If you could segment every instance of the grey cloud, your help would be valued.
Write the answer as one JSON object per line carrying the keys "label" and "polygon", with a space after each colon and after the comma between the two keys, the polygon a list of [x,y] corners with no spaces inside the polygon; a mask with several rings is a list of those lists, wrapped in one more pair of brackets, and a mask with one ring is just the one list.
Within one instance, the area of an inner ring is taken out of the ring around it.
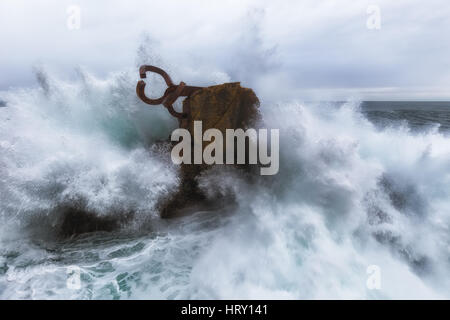
{"label": "grey cloud", "polygon": [[371,98],[386,98],[397,93],[414,98],[416,92],[429,90],[430,98],[450,98],[450,82],[449,63],[450,45],[447,38],[450,32],[450,6],[446,0],[421,1],[417,0],[377,1],[381,11],[381,30],[366,29],[367,7],[372,1],[256,1],[207,2],[201,1],[178,2],[150,1],[77,1],[82,11],[81,29],[72,31],[66,28],[66,9],[73,1],[34,1],[32,8],[27,0],[3,0],[0,5],[2,56],[0,63],[0,90],[13,86],[29,86],[32,82],[32,65],[42,63],[67,78],[78,65],[102,77],[111,72],[133,67],[147,59],[171,69],[181,79],[199,84],[210,80],[213,74],[224,74],[223,79],[239,81],[260,91],[268,92],[280,86],[279,94],[286,98],[302,97],[312,91],[340,98],[344,95],[355,94],[365,96],[369,90]]}

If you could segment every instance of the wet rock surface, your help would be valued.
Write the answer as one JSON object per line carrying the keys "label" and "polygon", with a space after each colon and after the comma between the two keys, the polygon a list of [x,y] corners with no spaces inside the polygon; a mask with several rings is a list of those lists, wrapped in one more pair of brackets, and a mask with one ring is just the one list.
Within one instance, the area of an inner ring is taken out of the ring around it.
{"label": "wet rock surface", "polygon": [[62,222],[59,227],[59,236],[66,238],[75,236],[80,234],[103,231],[108,232],[114,231],[118,229],[132,218],[133,213],[112,213],[109,215],[101,216],[93,212],[88,211],[86,208],[75,206],[67,206],[58,209],[62,218]]}
{"label": "wet rock surface", "polygon": [[[194,121],[202,121],[202,128],[203,132],[211,128],[219,129],[225,138],[226,129],[236,129],[240,128],[244,130],[255,127],[261,117],[259,111],[259,101],[256,95],[252,89],[241,87],[240,82],[228,83],[204,88],[194,93],[183,101],[183,112],[188,113],[188,118],[180,120],[180,128],[187,129],[194,137]],[[188,207],[196,208],[203,206],[209,207],[214,204],[208,202],[198,187],[197,178],[202,172],[212,167],[214,165],[198,164],[182,164],[180,169],[181,183],[179,188],[172,198],[164,202],[161,206],[161,217],[166,218],[172,217],[180,215],[181,210],[184,212],[189,211]],[[234,165],[239,167],[243,170],[249,170],[249,167],[244,165]],[[203,148],[211,142],[203,142]],[[220,203],[220,199],[216,199],[215,204]],[[193,147],[194,141],[192,141],[192,153],[194,149]]]}

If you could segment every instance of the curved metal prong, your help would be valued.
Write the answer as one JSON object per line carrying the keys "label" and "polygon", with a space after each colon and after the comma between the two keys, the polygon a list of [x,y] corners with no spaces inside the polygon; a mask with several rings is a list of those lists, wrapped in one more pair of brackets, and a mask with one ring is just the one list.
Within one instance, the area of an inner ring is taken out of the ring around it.
{"label": "curved metal prong", "polygon": [[165,81],[168,87],[173,86],[173,83],[170,77],[165,71],[160,68],[154,66],[148,65],[144,65],[139,68],[139,71],[141,79],[145,79],[146,77],[146,72],[153,72],[161,75]]}
{"label": "curved metal prong", "polygon": [[[146,72],[153,72],[158,74],[162,76],[164,80],[168,87],[172,87],[173,83],[169,75],[165,71],[160,68],[154,66],[148,65],[144,65],[139,68],[140,78],[145,80],[146,76]],[[161,97],[157,99],[153,99],[149,98],[145,95],[145,89],[146,83],[141,79],[137,84],[136,88],[136,92],[139,98],[146,103],[152,105],[157,105],[162,104],[166,97],[166,93]]]}
{"label": "curved metal prong", "polygon": [[172,104],[176,101],[185,87],[185,83],[181,82],[172,93],[168,94],[167,98],[164,100],[163,104],[168,110],[171,115],[180,119],[182,118],[186,118],[188,114],[178,112],[174,109]]}
{"label": "curved metal prong", "polygon": [[139,98],[144,102],[151,105],[158,105],[163,103],[163,102],[166,97],[164,96],[161,97],[157,99],[152,99],[148,98],[145,94],[145,88],[146,84],[143,80],[139,80],[136,87],[136,92]]}
{"label": "curved metal prong", "polygon": [[163,96],[159,98],[155,99],[148,98],[145,94],[145,89],[146,83],[142,80],[138,81],[136,88],[136,92],[139,98],[144,102],[151,105],[156,105],[163,104],[168,110],[171,115],[180,119],[185,118],[189,115],[186,113],[182,113],[175,111],[172,104],[176,101],[178,97],[183,96],[190,96],[194,92],[201,89],[201,87],[186,86],[184,82],[182,82],[178,85],[174,85],[169,75],[165,71],[160,68],[154,66],[148,65],[144,65],[139,68],[139,72],[141,79],[146,79],[146,72],[153,72],[158,74],[162,76],[168,87],[165,91]]}

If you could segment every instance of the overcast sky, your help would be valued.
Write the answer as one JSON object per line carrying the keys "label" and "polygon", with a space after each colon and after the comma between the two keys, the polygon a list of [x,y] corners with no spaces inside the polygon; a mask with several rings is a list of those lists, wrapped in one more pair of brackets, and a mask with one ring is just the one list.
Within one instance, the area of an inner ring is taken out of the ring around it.
{"label": "overcast sky", "polygon": [[[150,1],[132,0],[122,1],[0,0],[0,91],[13,87],[35,85],[33,66],[41,65],[63,77],[71,78],[79,65],[100,77],[135,66],[143,50],[149,53],[176,72],[175,78],[179,78],[190,84],[199,84],[212,73],[225,81],[241,81],[246,85],[265,92],[273,98],[344,99],[351,97],[366,99],[450,99],[450,2],[446,0],[412,0],[378,1],[353,0],[239,1]],[[81,8],[80,28],[71,30],[66,26],[71,14],[66,11],[71,4]],[[380,10],[380,29],[367,28],[367,20],[374,16],[374,11],[367,12],[369,5],[376,5]]]}

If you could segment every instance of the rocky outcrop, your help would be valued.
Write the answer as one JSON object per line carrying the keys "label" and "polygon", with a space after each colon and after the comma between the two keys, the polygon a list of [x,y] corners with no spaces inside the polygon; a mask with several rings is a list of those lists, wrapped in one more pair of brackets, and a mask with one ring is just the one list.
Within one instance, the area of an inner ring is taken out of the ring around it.
{"label": "rocky outcrop", "polygon": [[183,111],[187,113],[188,117],[180,122],[180,127],[187,129],[193,134],[193,121],[203,121],[203,131],[212,128],[220,129],[224,135],[226,129],[248,128],[255,125],[255,121],[259,120],[259,101],[252,89],[241,87],[239,82],[238,82],[207,87],[193,93],[190,97],[185,99],[183,103]]}
{"label": "rocky outcrop", "polygon": [[[259,100],[252,89],[241,87],[239,82],[207,87],[195,92],[190,97],[185,99],[183,103],[183,112],[188,114],[188,118],[180,120],[180,127],[188,130],[194,136],[194,121],[202,121],[203,132],[211,128],[219,129],[225,137],[225,129],[236,129],[240,128],[245,130],[251,127],[255,127],[257,122],[260,118],[259,108]],[[178,215],[178,212],[184,208],[197,205],[201,202],[206,200],[198,188],[196,179],[200,173],[212,166],[211,165],[201,164],[181,164],[181,184],[177,193],[162,205],[161,216],[166,218]],[[248,166],[240,165],[244,169],[248,169]],[[204,148],[207,143],[202,146]]]}

